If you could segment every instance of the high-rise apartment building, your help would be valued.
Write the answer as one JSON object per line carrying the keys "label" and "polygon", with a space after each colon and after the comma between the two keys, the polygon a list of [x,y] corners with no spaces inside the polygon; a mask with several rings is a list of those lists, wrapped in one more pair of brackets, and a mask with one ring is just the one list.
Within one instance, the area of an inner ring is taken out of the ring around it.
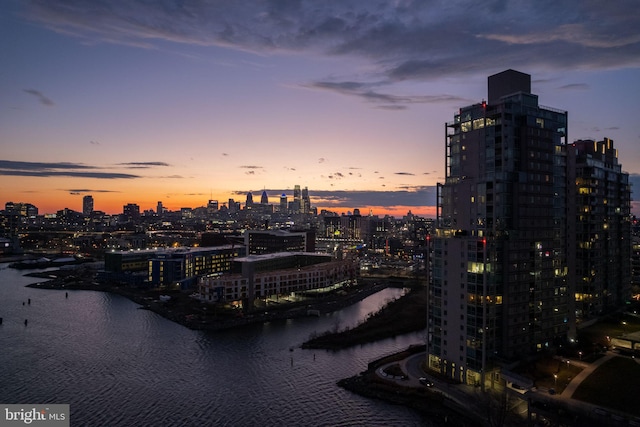
{"label": "high-rise apartment building", "polygon": [[618,161],[618,154],[611,139],[605,138],[601,141],[580,140],[568,145],[568,169],[571,182],[575,182],[574,186],[569,185],[570,217],[575,218],[575,229],[571,236],[575,236],[575,273],[572,277],[575,281],[576,315],[579,320],[587,320],[616,309],[629,300],[631,293],[631,223],[630,218],[631,194],[628,174],[623,172]]}
{"label": "high-rise apartment building", "polygon": [[94,200],[92,196],[91,195],[87,195],[83,197],[83,215],[88,216],[93,212],[94,208]]}
{"label": "high-rise apartment building", "polygon": [[563,342],[573,334],[573,292],[568,286],[566,214],[567,210],[566,165],[567,112],[538,105],[538,96],[531,93],[531,76],[512,70],[488,77],[488,101],[461,108],[453,121],[445,125],[446,153],[446,179],[438,186],[437,229],[433,244],[433,269],[428,307],[428,366],[456,380],[483,385],[490,380],[494,368],[504,361],[512,361]]}

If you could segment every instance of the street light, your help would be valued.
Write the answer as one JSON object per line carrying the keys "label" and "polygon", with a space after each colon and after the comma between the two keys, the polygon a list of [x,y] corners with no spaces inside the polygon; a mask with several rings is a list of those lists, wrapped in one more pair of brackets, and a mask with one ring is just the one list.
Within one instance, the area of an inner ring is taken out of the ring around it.
{"label": "street light", "polygon": [[582,360],[582,351],[580,351],[578,352],[579,356],[579,359]]}
{"label": "street light", "polygon": [[554,374],[554,388],[556,387],[557,383],[557,374]]}

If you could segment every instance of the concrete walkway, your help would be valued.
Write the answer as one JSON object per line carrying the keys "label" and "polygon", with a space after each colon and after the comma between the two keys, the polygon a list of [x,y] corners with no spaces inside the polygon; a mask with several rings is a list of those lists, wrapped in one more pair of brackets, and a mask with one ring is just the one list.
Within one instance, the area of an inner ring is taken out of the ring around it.
{"label": "concrete walkway", "polygon": [[583,370],[571,380],[560,395],[560,397],[570,399],[573,394],[582,381],[586,378],[598,367],[602,364],[616,356],[613,352],[608,352],[605,356],[592,363],[581,363],[580,366],[583,367]]}

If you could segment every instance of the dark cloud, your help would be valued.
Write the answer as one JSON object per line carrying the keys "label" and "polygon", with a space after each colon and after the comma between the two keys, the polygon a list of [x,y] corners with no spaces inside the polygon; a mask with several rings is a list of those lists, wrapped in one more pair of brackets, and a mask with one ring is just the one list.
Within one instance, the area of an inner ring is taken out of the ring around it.
{"label": "dark cloud", "polygon": [[411,176],[415,176],[415,174],[414,173],[406,172],[396,172],[393,174],[398,175]]}
{"label": "dark cloud", "polygon": [[327,90],[345,95],[354,96],[368,102],[380,104],[377,108],[392,110],[401,110],[406,108],[406,104],[421,104],[444,103],[451,103],[455,104],[468,103],[468,99],[450,95],[395,95],[378,92],[373,90],[372,87],[389,83],[381,83],[371,84],[351,82],[337,82],[319,81],[305,85],[306,87],[316,89]]}
{"label": "dark cloud", "polygon": [[50,107],[55,105],[55,103],[50,99],[44,95],[39,91],[34,89],[24,89],[24,93],[25,92],[34,96],[38,99],[41,104]]}
{"label": "dark cloud", "polygon": [[92,140],[88,142],[92,145],[100,145],[100,142],[93,140]]}
{"label": "dark cloud", "polygon": [[[344,174],[343,174],[340,172],[336,172],[327,176],[326,177],[326,178],[331,179],[340,179],[344,178]],[[323,177],[324,179],[324,176]]]}
{"label": "dark cloud", "polygon": [[319,158],[318,161],[318,163],[323,163],[327,160],[324,158]]}
{"label": "dark cloud", "polygon": [[262,166],[248,165],[242,165],[244,166],[240,166],[240,168],[247,169],[263,169],[263,167]]}
{"label": "dark cloud", "polygon": [[81,189],[70,189],[62,190],[74,195],[92,193],[119,193],[120,191],[107,190],[95,189],[88,189],[85,188]]}
{"label": "dark cloud", "polygon": [[170,166],[168,163],[162,162],[128,162],[126,163],[120,163],[117,165],[124,166],[125,166],[132,169],[147,169],[153,167],[159,166],[163,167]]}
{"label": "dark cloud", "polygon": [[0,160],[0,169],[26,170],[41,171],[39,170],[72,169],[97,169],[97,167],[87,165],[80,163],[58,162],[28,162],[4,160]]}
{"label": "dark cloud", "polygon": [[203,46],[218,46],[263,54],[271,52],[300,52],[319,55],[352,56],[369,61],[368,76],[345,79],[341,82],[316,82],[313,87],[361,97],[374,103],[382,103],[382,108],[397,108],[405,102],[448,102],[447,95],[433,95],[415,98],[385,93],[359,80],[380,82],[382,86],[394,81],[439,79],[497,72],[507,67],[561,71],[569,69],[608,69],[640,66],[640,14],[636,13],[638,0],[620,0],[606,4],[593,0],[542,1],[518,0],[501,0],[485,2],[481,6],[475,1],[433,2],[373,0],[356,2],[329,1],[319,4],[315,0],[283,1],[248,0],[240,2],[159,0],[152,2],[137,0],[124,1],[98,0],[90,2],[79,0],[35,0],[30,3],[30,18],[54,30],[89,39],[153,48],[160,41]]}
{"label": "dark cloud", "polygon": [[120,173],[94,171],[100,168],[79,163],[74,163],[62,162],[56,163],[12,161],[6,160],[0,160],[0,175],[9,176],[21,176],[44,177],[62,176],[82,178],[113,179],[124,179],[141,178],[137,175]]}

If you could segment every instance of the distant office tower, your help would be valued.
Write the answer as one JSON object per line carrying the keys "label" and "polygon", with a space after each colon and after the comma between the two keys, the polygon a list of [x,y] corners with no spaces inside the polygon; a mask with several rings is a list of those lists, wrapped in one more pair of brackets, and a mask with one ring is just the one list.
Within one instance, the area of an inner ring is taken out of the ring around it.
{"label": "distant office tower", "polygon": [[311,213],[311,207],[309,195],[307,186],[306,188],[302,189],[301,202],[301,209],[302,213],[307,214]]}
{"label": "distant office tower", "polygon": [[489,100],[462,108],[446,126],[446,176],[444,184],[438,184],[436,236],[433,240],[433,271],[428,310],[428,367],[456,380],[484,386],[491,378],[499,361],[514,361],[565,341],[573,332],[573,292],[567,285],[566,226],[566,150],[567,112],[539,106],[537,95],[531,94],[531,76],[512,70],[488,77]]}
{"label": "distant office tower", "polygon": [[83,215],[88,216],[93,212],[94,208],[94,201],[92,196],[91,195],[87,195],[83,197]]}
{"label": "distant office tower", "polygon": [[286,213],[287,211],[287,197],[285,193],[283,193],[280,197],[280,205],[279,203],[280,208],[279,209],[281,213]]}
{"label": "distant office tower", "polygon": [[575,231],[570,235],[575,236],[575,278],[576,314],[580,320],[587,320],[617,308],[630,299],[631,293],[631,229],[630,214],[631,194],[628,174],[623,172],[618,161],[618,154],[611,139],[606,138],[602,141],[584,140],[575,141],[567,147],[570,182],[575,182],[575,186],[570,186],[569,200],[574,202],[570,207],[570,215],[575,218]]}
{"label": "distant office tower", "polygon": [[164,212],[163,204],[162,201],[158,201],[157,204],[157,211],[156,211],[159,216],[163,214]]}
{"label": "distant office tower", "polygon": [[292,210],[291,208],[292,212],[293,213],[297,214],[301,212],[302,208],[302,201],[300,185],[295,185],[294,188],[292,206],[291,204]]}
{"label": "distant office tower", "polygon": [[253,205],[253,197],[251,192],[248,192],[246,198],[245,207],[248,208],[252,207]]}
{"label": "distant office tower", "polygon": [[219,204],[217,200],[209,200],[207,206],[208,210],[214,211],[218,211],[219,207]]}
{"label": "distant office tower", "polygon": [[261,204],[266,205],[269,203],[268,200],[268,196],[266,190],[263,190],[261,197]]}

